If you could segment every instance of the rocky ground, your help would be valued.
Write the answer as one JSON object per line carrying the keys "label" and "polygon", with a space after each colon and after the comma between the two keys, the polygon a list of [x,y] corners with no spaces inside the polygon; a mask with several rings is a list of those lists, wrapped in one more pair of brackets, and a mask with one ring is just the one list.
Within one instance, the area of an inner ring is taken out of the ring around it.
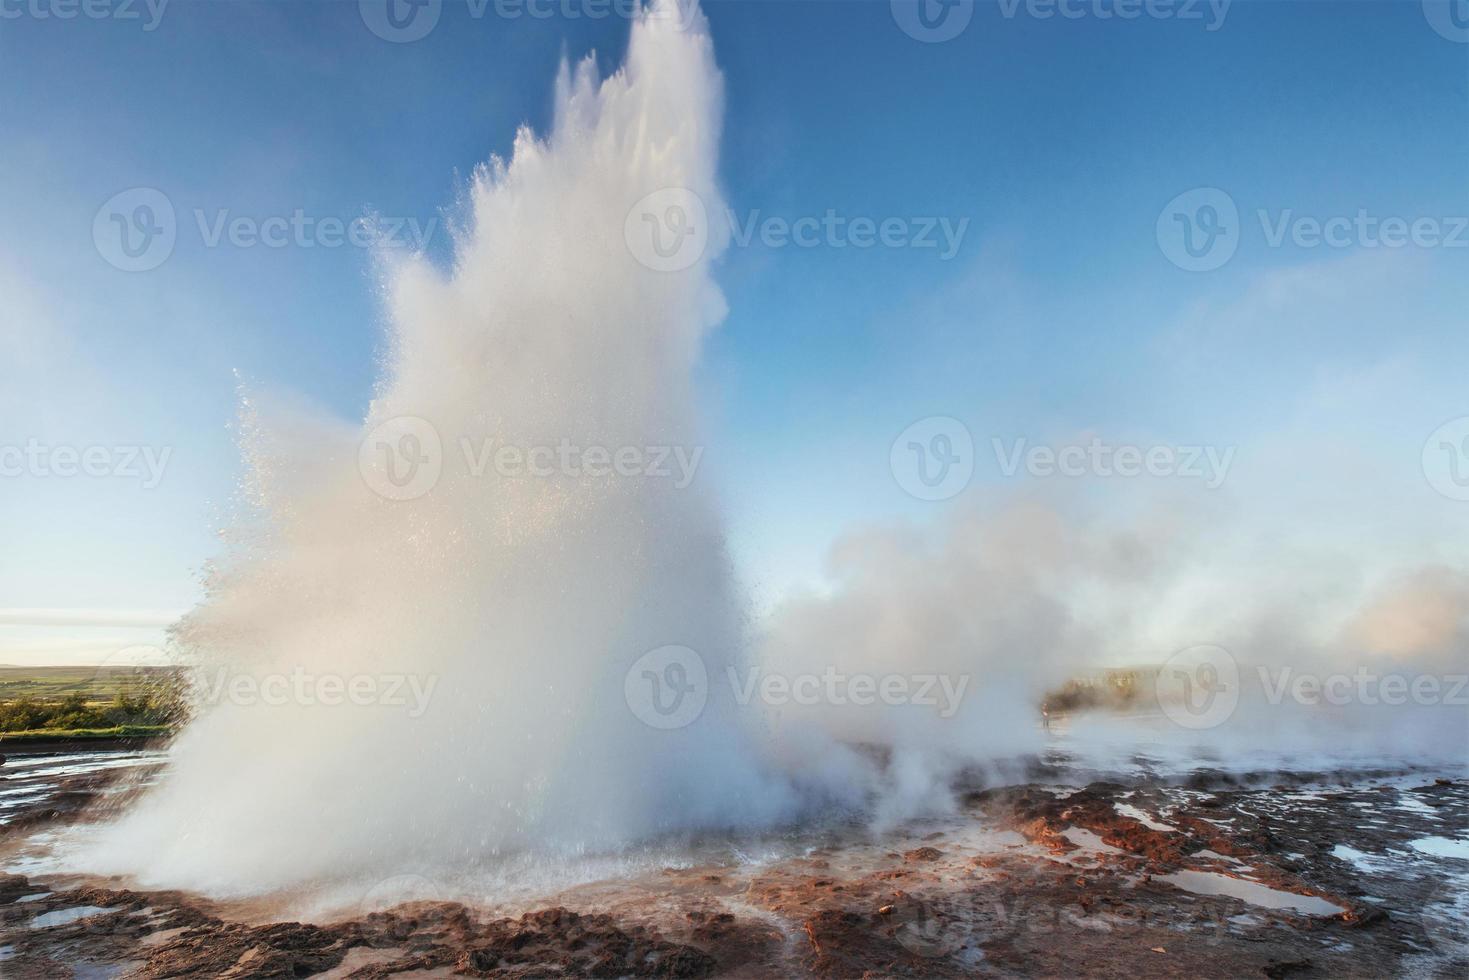
{"label": "rocky ground", "polygon": [[[138,892],[117,881],[0,875],[0,975],[10,978],[123,977],[740,977],[807,976],[838,978],[986,976],[1087,977],[1456,977],[1469,975],[1463,916],[1469,897],[1469,784],[1424,773],[1381,772],[1239,776],[1200,771],[1179,782],[1146,777],[1065,787],[1049,782],[969,791],[956,815],[876,838],[859,830],[816,838],[778,859],[695,864],[562,890],[513,915],[432,898],[310,923],[282,922],[178,892]],[[82,786],[18,815],[0,833],[0,865],[41,827],[79,817],[79,799],[107,784],[107,776],[93,773]]]}

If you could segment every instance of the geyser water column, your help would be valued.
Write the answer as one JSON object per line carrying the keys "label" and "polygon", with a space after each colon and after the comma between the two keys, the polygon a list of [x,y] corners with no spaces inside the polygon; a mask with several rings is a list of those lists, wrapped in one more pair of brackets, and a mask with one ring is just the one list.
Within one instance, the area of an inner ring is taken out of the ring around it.
{"label": "geyser water column", "polygon": [[672,645],[694,649],[712,680],[746,645],[719,520],[703,473],[690,377],[703,338],[725,309],[708,269],[727,237],[715,176],[723,92],[704,18],[696,8],[663,1],[633,25],[625,68],[601,81],[590,58],[557,78],[555,122],[545,139],[521,130],[509,161],[494,160],[476,172],[449,274],[418,258],[388,270],[384,283],[391,341],[377,398],[360,428],[247,399],[244,441],[254,519],[242,522],[210,579],[208,599],[179,626],[178,641],[202,659],[206,709],[175,743],[167,776],[77,857],[77,867],[219,894],[256,892],[344,876],[381,876],[468,864],[516,851],[608,849],[670,830],[764,824],[788,814],[789,790],[765,777],[721,683],[694,720],[676,729],[646,723],[627,703],[626,674],[648,652]]}

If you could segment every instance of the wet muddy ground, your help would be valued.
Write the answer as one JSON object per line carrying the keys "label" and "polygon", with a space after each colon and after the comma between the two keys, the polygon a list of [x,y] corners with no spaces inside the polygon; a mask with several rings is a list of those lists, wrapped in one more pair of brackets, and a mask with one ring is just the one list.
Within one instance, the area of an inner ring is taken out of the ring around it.
{"label": "wet muddy ground", "polygon": [[[217,904],[186,893],[132,891],[125,882],[30,873],[0,875],[0,975],[8,978],[177,977],[870,977],[1030,976],[1041,977],[1456,977],[1469,975],[1464,916],[1469,909],[1469,783],[1422,770],[1242,775],[1204,771],[1171,781],[1147,774],[1068,787],[1047,780],[964,792],[957,813],[877,837],[857,828],[806,840],[777,857],[684,863],[553,891],[514,909],[444,900],[425,878],[401,905],[384,900],[310,922],[273,921],[268,907]],[[144,757],[131,765],[63,772],[43,794],[36,779],[0,826],[0,866],[26,871],[23,855],[63,823],[88,818],[87,800],[116,798],[150,777],[158,760]]]}

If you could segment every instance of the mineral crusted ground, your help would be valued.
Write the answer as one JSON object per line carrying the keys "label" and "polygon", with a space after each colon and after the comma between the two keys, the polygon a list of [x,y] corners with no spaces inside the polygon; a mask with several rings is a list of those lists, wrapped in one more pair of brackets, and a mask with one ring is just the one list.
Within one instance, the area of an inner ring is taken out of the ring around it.
{"label": "mineral crusted ground", "polygon": [[[181,892],[140,892],[115,879],[0,875],[0,975],[10,978],[123,977],[789,977],[1455,977],[1469,975],[1463,916],[1469,897],[1469,865],[1460,842],[1469,837],[1469,784],[1420,771],[1231,775],[1203,770],[1179,781],[1146,776],[1063,787],[1038,770],[1036,782],[1016,786],[973,788],[952,816],[876,837],[857,827],[791,841],[780,857],[742,861],[698,862],[549,892],[513,911],[437,899],[302,921],[273,921],[269,905],[225,905]],[[108,791],[108,776],[92,773],[14,814],[0,835],[0,865],[14,865],[40,832],[86,816],[85,799]]]}

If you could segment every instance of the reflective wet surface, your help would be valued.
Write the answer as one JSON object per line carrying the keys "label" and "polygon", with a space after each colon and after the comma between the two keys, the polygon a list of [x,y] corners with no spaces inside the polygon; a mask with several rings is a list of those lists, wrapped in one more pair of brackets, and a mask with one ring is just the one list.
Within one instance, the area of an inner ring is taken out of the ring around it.
{"label": "reflective wet surface", "polygon": [[0,745],[0,753],[7,760],[0,768],[0,828],[7,826],[21,813],[33,813],[53,807],[72,809],[68,804],[81,801],[66,799],[73,794],[84,794],[105,800],[109,794],[128,791],[156,780],[161,769],[165,753],[160,749],[62,749],[36,750]]}

